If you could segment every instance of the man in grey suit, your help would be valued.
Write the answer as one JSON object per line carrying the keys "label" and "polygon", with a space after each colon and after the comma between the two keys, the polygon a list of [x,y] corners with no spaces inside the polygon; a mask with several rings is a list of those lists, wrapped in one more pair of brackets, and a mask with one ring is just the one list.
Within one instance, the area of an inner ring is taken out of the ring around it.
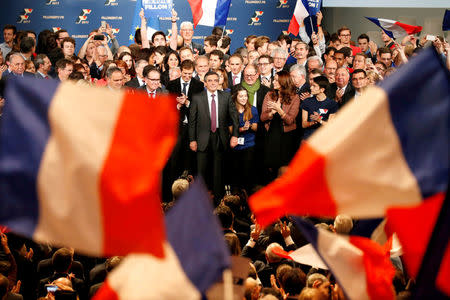
{"label": "man in grey suit", "polygon": [[143,77],[145,84],[146,85],[140,88],[141,89],[145,90],[150,98],[154,98],[159,94],[167,94],[168,92],[166,89],[161,87],[161,75],[160,71],[154,66],[148,65],[143,69]]}
{"label": "man in grey suit", "polygon": [[47,74],[50,72],[52,65],[47,55],[43,54],[38,54],[34,62],[36,70],[35,77],[41,79],[48,79],[52,78]]}
{"label": "man in grey suit", "polygon": [[[223,179],[223,169],[224,153],[227,149],[229,144],[232,149],[237,145],[239,132],[238,133],[239,123],[238,114],[235,105],[232,101],[229,93],[218,91],[219,77],[217,73],[210,71],[205,76],[205,84],[206,90],[193,96],[193,100],[190,107],[189,128],[190,149],[197,153],[197,171],[207,180],[210,176],[206,176],[208,173],[208,165],[212,166],[212,183],[210,181],[208,185],[213,187],[213,191],[216,201],[219,201],[224,192]],[[232,134],[231,139],[229,128],[230,123],[232,127]]]}

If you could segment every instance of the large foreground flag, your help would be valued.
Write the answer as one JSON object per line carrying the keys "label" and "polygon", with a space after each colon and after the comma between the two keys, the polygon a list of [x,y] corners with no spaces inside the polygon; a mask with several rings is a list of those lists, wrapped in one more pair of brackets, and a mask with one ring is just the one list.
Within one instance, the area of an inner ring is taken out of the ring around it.
{"label": "large foreground flag", "polygon": [[405,206],[419,204],[426,198],[446,191],[449,173],[450,76],[434,49],[427,49],[402,67],[379,86],[368,88],[364,96],[344,107],[330,123],[319,130],[302,145],[283,176],[255,194],[250,198],[249,203],[259,222],[264,226],[269,224],[284,214],[324,216],[335,216],[339,214],[346,214],[358,218],[379,218],[384,216],[387,208],[391,206]]}
{"label": "large foreground flag", "polygon": [[296,36],[298,35],[301,22],[308,16],[314,16],[320,11],[321,5],[322,0],[297,0],[293,15],[289,25],[288,32]]}
{"label": "large foreground flag", "polygon": [[446,9],[443,20],[442,29],[443,31],[447,31],[450,30],[450,10],[448,9]]}
{"label": "large foreground flag", "polygon": [[366,18],[371,21],[383,30],[389,37],[394,38],[400,38],[411,34],[420,33],[422,30],[422,26],[415,26],[402,23],[394,20],[383,19],[379,18],[367,17]]}
{"label": "large foreground flag", "polygon": [[389,251],[384,247],[369,239],[355,236],[341,236],[322,229],[318,229],[313,225],[300,218],[294,217],[295,222],[309,242],[313,245],[317,252],[334,276],[343,289],[348,299],[384,299],[386,300],[395,298],[392,282],[395,272],[395,270],[389,258]]}
{"label": "large foreground flag", "polygon": [[172,97],[162,97],[155,101],[149,101],[145,94],[81,86],[68,82],[61,83],[24,77],[9,80],[6,90],[6,102],[0,129],[0,224],[7,226],[10,230],[42,242],[66,245],[88,254],[100,256],[111,255],[122,255],[132,252],[148,252],[163,258],[165,234],[160,205],[160,173],[165,164],[176,141],[178,115]]}
{"label": "large foreground flag", "polygon": [[165,259],[160,259],[148,254],[141,254],[129,255],[107,279],[105,284],[96,296],[96,300],[109,299],[200,299],[209,287],[220,279],[224,270],[230,267],[231,263],[229,251],[224,241],[222,231],[216,216],[214,216],[212,206],[209,200],[208,194],[202,180],[196,180],[189,190],[180,198],[178,202],[168,213],[165,220],[168,240],[165,244]]}
{"label": "large foreground flag", "polygon": [[225,26],[227,19],[231,2],[231,0],[188,0],[192,12],[193,18],[194,28],[198,25],[211,26],[209,27],[218,26]]}

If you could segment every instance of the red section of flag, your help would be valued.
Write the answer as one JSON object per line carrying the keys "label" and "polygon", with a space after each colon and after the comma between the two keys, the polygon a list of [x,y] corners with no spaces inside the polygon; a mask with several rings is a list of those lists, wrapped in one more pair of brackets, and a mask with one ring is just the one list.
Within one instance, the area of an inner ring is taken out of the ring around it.
{"label": "red section of flag", "polygon": [[249,200],[250,206],[258,221],[262,226],[266,226],[273,222],[285,214],[299,215],[324,216],[335,216],[337,211],[336,204],[328,188],[327,180],[325,176],[325,171],[326,159],[306,142],[303,144],[290,164],[287,171],[281,178],[276,180],[266,187],[253,195]]}
{"label": "red section of flag", "polygon": [[295,36],[297,36],[299,32],[299,24],[294,15],[293,15],[288,28],[288,32],[294,35]]}
{"label": "red section of flag", "polygon": [[103,213],[104,251],[105,255],[123,255],[130,252],[140,253],[144,252],[159,257],[164,257],[163,244],[165,237],[165,231],[160,204],[161,200],[160,189],[160,174],[167,160],[176,141],[178,122],[178,116],[175,99],[170,96],[160,96],[154,101],[150,101],[145,93],[126,92],[116,124],[111,143],[109,152],[105,160],[99,183],[100,187],[101,209]]}
{"label": "red section of flag", "polygon": [[422,26],[415,26],[403,23],[397,22],[396,23],[396,24],[404,29],[407,33],[407,34],[411,34],[420,33],[422,30],[423,29]]}
{"label": "red section of flag", "polygon": [[386,232],[390,234],[396,233],[403,248],[403,256],[408,272],[411,277],[416,278],[420,268],[422,260],[426,250],[445,196],[442,192],[425,200],[420,205],[408,208],[390,208],[387,212],[387,222],[385,228]]}
{"label": "red section of flag", "polygon": [[[386,252],[387,246],[382,246],[371,240],[366,238],[354,236],[350,236],[349,240],[351,244],[357,247],[363,251],[363,260],[366,276],[367,292],[371,299],[395,299],[394,289],[392,285],[392,281],[395,274],[395,270],[389,258],[389,252]],[[391,244],[388,240],[387,244]]]}
{"label": "red section of flag", "polygon": [[196,27],[203,15],[202,2],[202,0],[188,0],[189,4],[190,5],[193,17],[194,28]]}
{"label": "red section of flag", "polygon": [[448,296],[450,296],[450,285],[448,284],[448,280],[450,277],[450,243],[447,243],[446,250],[443,258],[441,264],[436,281],[436,286],[444,293]]}
{"label": "red section of flag", "polygon": [[119,298],[117,294],[109,285],[107,280],[106,280],[98,291],[93,298],[93,300],[106,300],[104,299],[113,300],[119,300]]}

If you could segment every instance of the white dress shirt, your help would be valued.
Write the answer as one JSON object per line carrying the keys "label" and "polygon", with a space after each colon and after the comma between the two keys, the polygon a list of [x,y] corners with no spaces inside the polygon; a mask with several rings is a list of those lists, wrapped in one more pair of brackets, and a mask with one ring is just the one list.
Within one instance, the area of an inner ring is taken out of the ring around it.
{"label": "white dress shirt", "polygon": [[[216,90],[214,93],[215,97],[214,97],[216,109],[216,127],[218,130],[219,126],[219,111],[218,98],[218,94]],[[211,92],[207,90],[208,107],[211,117],[211,105],[212,99],[211,94],[212,94]]]}

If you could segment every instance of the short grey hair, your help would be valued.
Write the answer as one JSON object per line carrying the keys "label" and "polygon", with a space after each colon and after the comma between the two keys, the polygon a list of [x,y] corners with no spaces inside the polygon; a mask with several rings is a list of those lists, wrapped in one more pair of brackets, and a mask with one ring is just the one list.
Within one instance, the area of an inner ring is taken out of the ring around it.
{"label": "short grey hair", "polygon": [[103,45],[99,45],[98,47],[97,45],[97,50],[103,49],[107,54],[107,50],[105,46]]}
{"label": "short grey hair", "polygon": [[115,66],[112,66],[108,68],[106,72],[106,76],[107,78],[111,78],[112,74],[116,72],[120,72],[122,75],[122,73],[121,69]]}
{"label": "short grey hair", "polygon": [[316,60],[319,62],[321,68],[322,66],[323,68],[323,62],[321,58],[319,56],[315,55],[316,56],[310,56],[307,60],[307,64],[309,61]]}
{"label": "short grey hair", "polygon": [[281,54],[282,55],[287,59],[288,55],[287,51],[284,49],[280,47],[276,47],[276,48],[272,50],[271,55],[271,57],[273,57],[277,54]]}
{"label": "short grey hair", "polygon": [[185,21],[181,23],[180,26],[180,30],[185,28],[186,27],[193,28],[193,24],[192,23],[188,21]]}
{"label": "short grey hair", "polygon": [[281,261],[282,258],[273,252],[273,249],[278,248],[282,249],[283,251],[283,247],[280,244],[276,243],[271,243],[266,249],[265,253],[267,257],[270,262],[276,262]]}
{"label": "short grey hair", "polygon": [[294,72],[299,72],[302,76],[306,77],[306,69],[303,65],[297,64],[295,64],[290,67],[290,71],[291,73]]}
{"label": "short grey hair", "polygon": [[309,275],[307,279],[306,286],[307,287],[312,288],[315,281],[319,280],[322,283],[330,281],[323,275],[319,273],[314,273],[310,275]]}
{"label": "short grey hair", "polygon": [[351,217],[347,215],[341,214],[337,216],[336,217],[334,221],[334,227],[336,231],[336,233],[343,234],[347,234],[352,230],[353,226],[353,222]]}
{"label": "short grey hair", "polygon": [[44,61],[46,57],[47,59],[47,55],[43,54],[39,54],[36,56],[36,60],[35,58],[34,63],[36,70],[38,70],[40,65],[46,64],[45,63]]}

